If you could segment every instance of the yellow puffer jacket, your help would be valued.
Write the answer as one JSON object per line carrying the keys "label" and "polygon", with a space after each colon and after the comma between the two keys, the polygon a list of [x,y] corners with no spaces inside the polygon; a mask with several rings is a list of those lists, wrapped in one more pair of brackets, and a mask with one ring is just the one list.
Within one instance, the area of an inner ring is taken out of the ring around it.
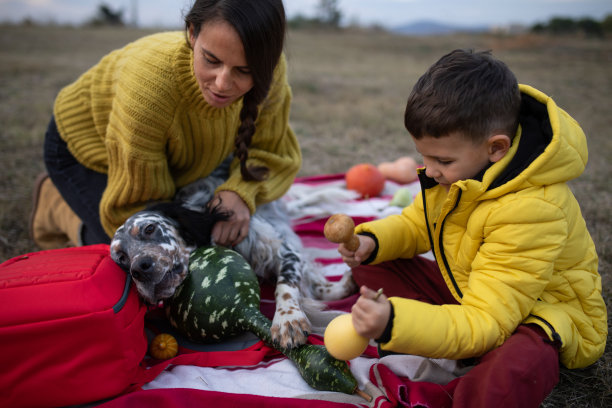
{"label": "yellow puffer jacket", "polygon": [[356,231],[373,233],[379,243],[374,263],[413,256],[432,250],[448,287],[460,305],[431,305],[408,299],[390,298],[395,312],[390,341],[380,345],[382,350],[440,358],[457,359],[478,356],[502,344],[521,323],[535,323],[542,327],[550,338],[561,342],[560,361],[569,368],[586,367],[603,355],[607,334],[607,311],[602,297],[597,254],[576,200],[566,183],[582,173],[587,161],[586,137],[578,124],[545,94],[522,84],[523,104],[519,130],[507,155],[485,171],[481,178],[458,181],[448,191],[420,172],[422,190],[414,203],[398,215],[359,225]]}

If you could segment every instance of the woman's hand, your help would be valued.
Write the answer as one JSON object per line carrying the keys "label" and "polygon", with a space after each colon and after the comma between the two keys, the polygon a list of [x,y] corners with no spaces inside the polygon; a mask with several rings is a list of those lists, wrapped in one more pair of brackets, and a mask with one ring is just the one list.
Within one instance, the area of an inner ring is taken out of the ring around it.
{"label": "woman's hand", "polygon": [[363,285],[360,289],[361,295],[357,301],[352,307],[352,321],[357,333],[366,338],[376,339],[382,336],[387,325],[391,312],[391,306],[386,296],[382,294],[377,297],[377,293]]}
{"label": "woman's hand", "polygon": [[370,237],[362,235],[357,235],[360,242],[358,249],[356,251],[352,251],[346,248],[345,244],[340,244],[338,248],[338,252],[342,255],[342,259],[348,266],[352,268],[360,265],[363,261],[367,259],[375,248],[376,244],[374,240]]}
{"label": "woman's hand", "polygon": [[211,206],[219,205],[219,210],[232,213],[229,220],[219,222],[213,227],[212,236],[213,242],[223,246],[232,247],[238,244],[247,236],[249,229],[250,216],[250,211],[247,205],[237,193],[228,190],[224,190],[218,192],[211,201]]}

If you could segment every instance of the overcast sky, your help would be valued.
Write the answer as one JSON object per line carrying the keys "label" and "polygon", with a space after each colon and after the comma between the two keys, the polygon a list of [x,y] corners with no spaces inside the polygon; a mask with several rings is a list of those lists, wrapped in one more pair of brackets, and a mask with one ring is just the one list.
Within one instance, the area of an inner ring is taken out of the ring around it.
{"label": "overcast sky", "polygon": [[[607,15],[612,13],[612,0],[339,0],[339,5],[344,17],[344,22],[357,22],[367,25],[375,23],[390,27],[420,20],[431,20],[459,25],[503,25],[516,23],[529,25],[538,22],[544,22],[555,16],[562,16],[575,18],[590,17],[600,20]],[[20,21],[27,17],[41,21],[79,24],[93,15],[99,4],[104,2],[114,9],[123,9],[125,21],[133,21],[133,5],[137,5],[137,20],[141,26],[182,26],[182,12],[191,4],[192,0],[0,0],[0,21]],[[289,18],[298,14],[313,16],[320,0],[283,0]]]}

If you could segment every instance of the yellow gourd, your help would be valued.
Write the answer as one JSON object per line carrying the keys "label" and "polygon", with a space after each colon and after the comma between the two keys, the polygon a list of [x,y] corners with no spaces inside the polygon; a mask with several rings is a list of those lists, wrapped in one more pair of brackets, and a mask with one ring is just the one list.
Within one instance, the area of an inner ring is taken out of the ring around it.
{"label": "yellow gourd", "polygon": [[162,360],[171,358],[177,355],[178,351],[178,344],[176,339],[170,334],[163,333],[154,337],[151,342],[149,350],[150,354],[153,358]]}
{"label": "yellow gourd", "polygon": [[356,332],[352,322],[352,318],[351,314],[344,314],[336,317],[329,323],[324,333],[324,343],[327,350],[332,356],[339,360],[351,360],[361,355],[368,346],[369,340]]}

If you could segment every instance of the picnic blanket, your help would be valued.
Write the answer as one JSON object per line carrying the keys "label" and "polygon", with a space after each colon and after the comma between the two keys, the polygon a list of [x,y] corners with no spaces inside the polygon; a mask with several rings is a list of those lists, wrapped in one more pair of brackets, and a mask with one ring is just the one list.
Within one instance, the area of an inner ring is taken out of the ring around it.
{"label": "picnic blanket", "polygon": [[[278,352],[266,346],[249,332],[215,345],[195,345],[179,337],[182,353],[197,352],[212,357],[203,366],[177,364],[164,369],[156,378],[143,386],[141,391],[132,392],[101,405],[106,408],[131,407],[172,407],[197,405],[203,407],[225,408],[237,406],[260,407],[377,407],[414,406],[451,407],[452,394],[458,379],[464,372],[455,361],[406,355],[391,355],[379,358],[375,344],[371,343],[362,356],[349,361],[351,371],[357,380],[359,389],[373,398],[369,401],[358,395],[313,390],[300,376],[293,362]],[[330,281],[339,279],[348,267],[341,262],[336,245],[329,242],[323,237],[323,227],[328,217],[335,213],[344,213],[353,217],[356,224],[400,212],[401,208],[388,205],[397,188],[408,188],[414,197],[419,191],[418,183],[403,186],[387,181],[382,196],[362,200],[357,193],[346,189],[343,173],[297,179],[283,199],[290,214],[294,229],[302,241],[306,255],[319,263]],[[274,311],[273,288],[262,286],[262,312],[270,317]],[[347,313],[359,295],[355,294],[345,299],[326,303],[329,309]],[[163,327],[163,322],[152,317],[153,325],[157,330],[172,331],[170,327]],[[310,335],[309,343],[322,344],[321,335]]]}

